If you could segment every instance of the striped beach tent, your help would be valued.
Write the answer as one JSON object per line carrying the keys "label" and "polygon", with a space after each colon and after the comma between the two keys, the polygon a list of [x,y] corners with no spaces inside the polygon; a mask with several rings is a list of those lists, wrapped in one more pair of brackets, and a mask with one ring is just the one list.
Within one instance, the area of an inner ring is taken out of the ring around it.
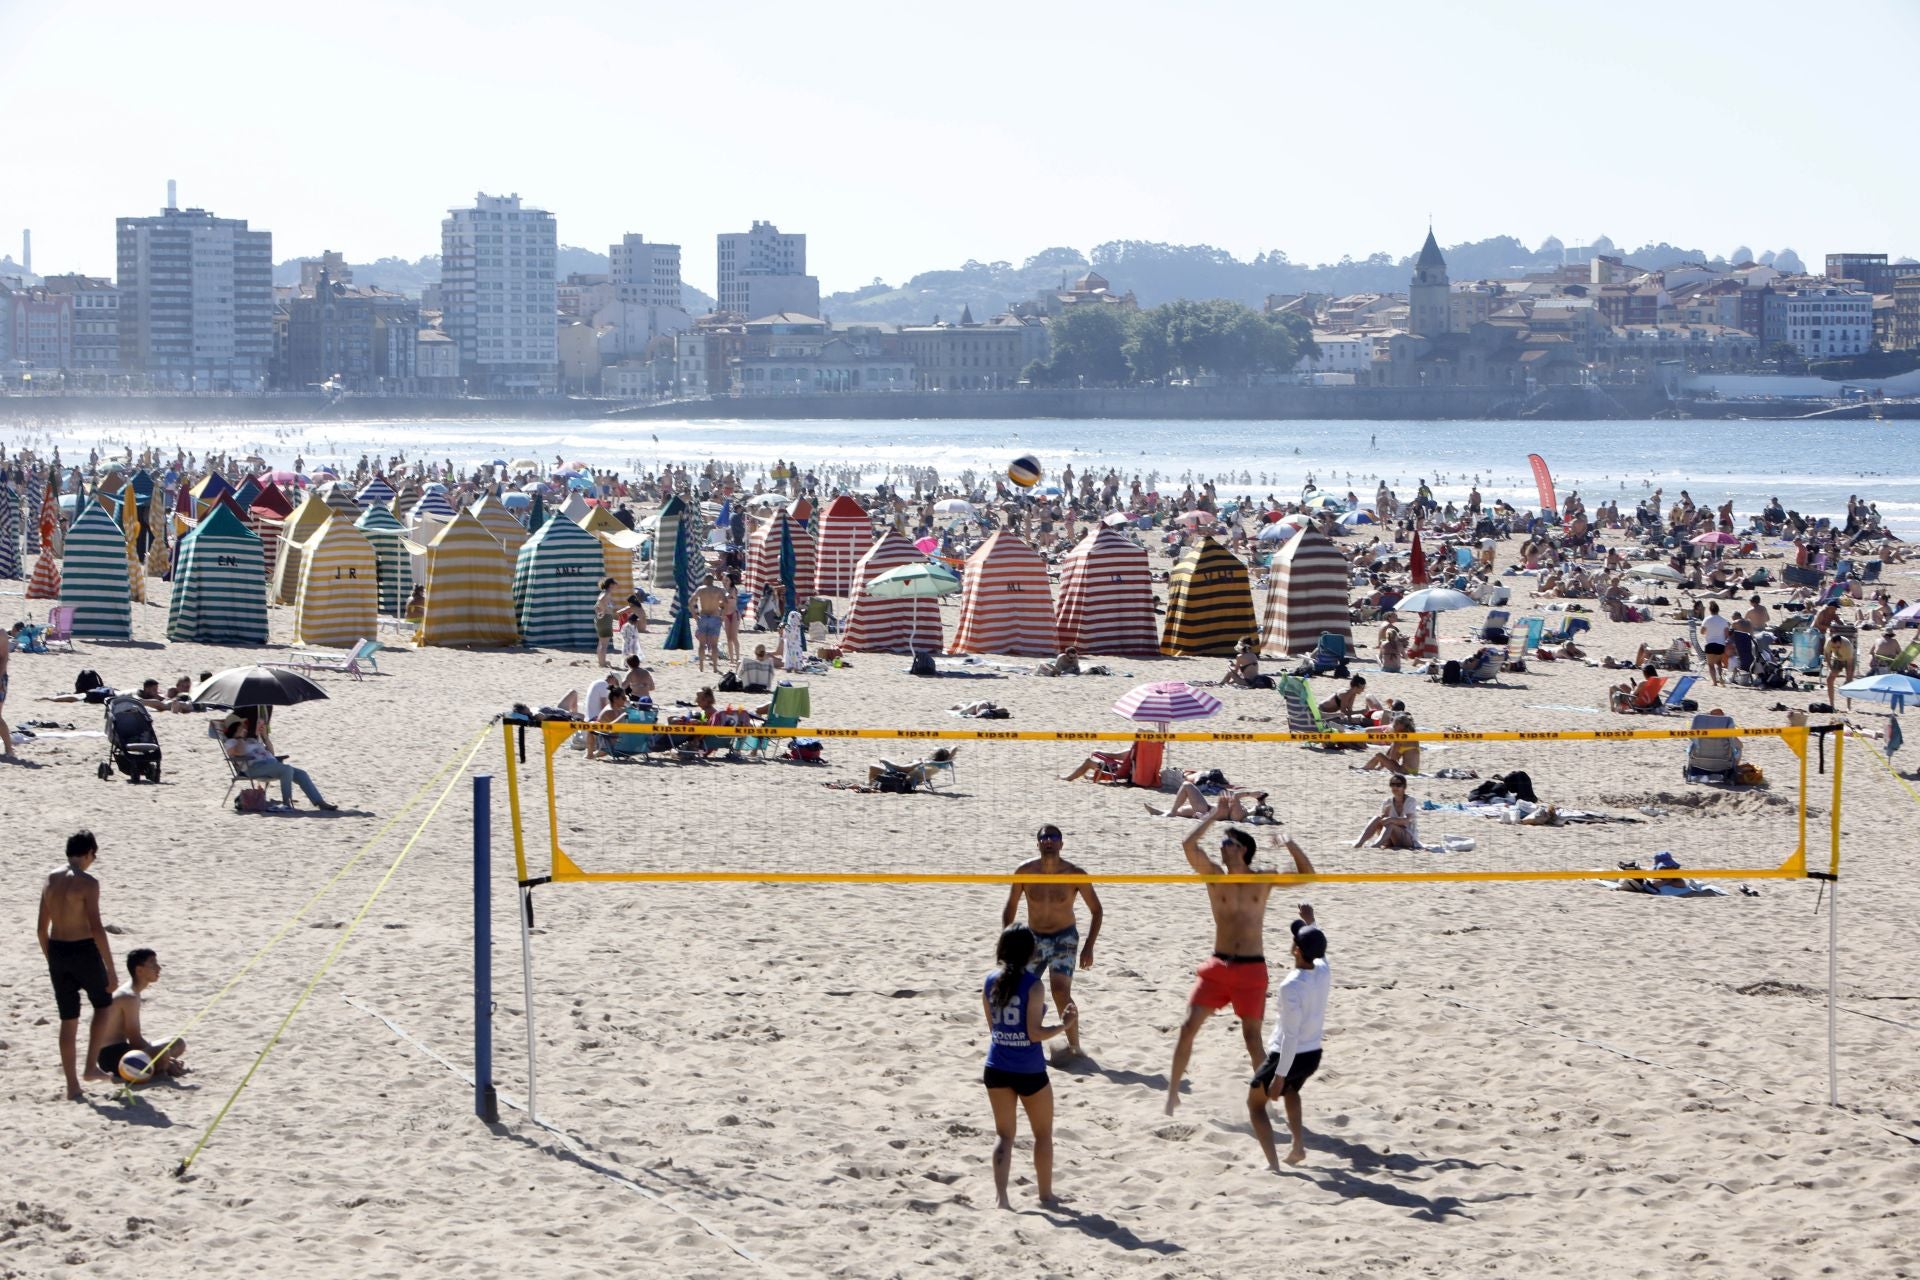
{"label": "striped beach tent", "polygon": [[417,525],[424,516],[437,516],[450,520],[455,514],[455,508],[444,485],[430,484],[422,490],[418,499],[407,511],[406,520],[409,526]]}
{"label": "striped beach tent", "polygon": [[962,576],[960,614],[951,650],[957,652],[1046,655],[1055,654],[1057,635],[1051,591],[1046,565],[1040,554],[1010,531],[997,531],[968,557]]}
{"label": "striped beach tent", "polygon": [[362,506],[383,505],[390,504],[397,495],[395,490],[383,476],[375,475],[358,491],[357,500]]}
{"label": "striped beach tent", "polygon": [[238,645],[265,645],[268,635],[266,584],[258,568],[262,558],[259,540],[226,503],[218,504],[180,540],[174,570],[166,633],[169,641]]}
{"label": "striped beach tent", "polygon": [[10,480],[0,478],[0,579],[20,579],[23,575],[21,552],[23,524],[23,501]]}
{"label": "striped beach tent", "polygon": [[404,477],[395,488],[395,494],[389,505],[391,511],[404,520],[422,496],[422,490],[419,480],[411,477]]}
{"label": "striped beach tent", "polygon": [[401,616],[411,595],[413,586],[412,557],[404,544],[406,531],[397,517],[382,505],[370,505],[354,523],[367,537],[375,550],[378,587],[378,610],[391,618]]}
{"label": "striped beach tent", "polygon": [[1056,617],[1059,645],[1086,654],[1151,655],[1159,653],[1159,640],[1147,551],[1112,528],[1096,525],[1063,559]]}
{"label": "striped beach tent", "polygon": [[1351,627],[1348,600],[1348,572],[1345,558],[1327,537],[1310,528],[1289,539],[1271,561],[1268,593],[1262,630],[1261,653],[1275,657],[1312,651],[1323,632],[1333,632],[1351,640]]}
{"label": "striped beach tent", "polygon": [[855,566],[842,646],[850,651],[906,653],[917,647],[922,652],[940,652],[943,642],[941,615],[937,600],[925,598],[882,599],[865,596],[865,588],[873,579],[893,568],[922,563],[925,557],[905,535],[887,531]]}
{"label": "striped beach tent", "polygon": [[577,521],[585,531],[595,536],[601,542],[605,575],[615,577],[616,585],[623,593],[633,589],[633,555],[643,538],[629,529],[603,507],[593,506]]}
{"label": "striped beach tent", "polygon": [[595,646],[594,609],[600,579],[605,575],[600,541],[572,521],[553,518],[525,541],[518,553],[512,585],[512,601],[521,636],[528,646],[574,648],[589,648]]}
{"label": "striped beach tent", "polygon": [[813,595],[817,560],[814,539],[805,532],[801,523],[783,512],[775,514],[753,533],[749,541],[746,571],[743,584],[757,601],[763,586],[772,585],[778,594],[782,587],[781,562],[782,530],[790,532],[795,568],[795,608],[802,609]]}
{"label": "striped beach tent", "polygon": [[143,558],[138,550],[141,531],[141,512],[136,491],[129,482],[120,487],[118,495],[118,521],[123,531],[123,547],[128,566],[129,596],[134,603],[146,602],[146,578]]}
{"label": "striped beach tent", "polygon": [[848,597],[855,581],[855,566],[873,545],[873,535],[870,517],[862,505],[850,495],[840,495],[830,503],[821,517],[814,585],[815,595]]}
{"label": "striped beach tent", "polygon": [[588,512],[593,508],[579,492],[575,491],[569,493],[564,502],[559,505],[559,512],[577,523],[584,523]]}
{"label": "striped beach tent", "polygon": [[654,519],[655,528],[651,577],[642,584],[658,592],[670,594],[675,590],[674,565],[675,546],[685,529],[688,504],[679,494],[669,496]]}
{"label": "striped beach tent", "polygon": [[424,610],[417,643],[423,646],[506,646],[519,642],[512,601],[513,568],[499,543],[471,511],[461,510],[433,539],[427,551]]}
{"label": "striped beach tent", "polygon": [[1256,634],[1258,623],[1247,566],[1210,535],[1203,535],[1180,558],[1170,575],[1166,613],[1159,650],[1166,655],[1232,655],[1239,640]]}
{"label": "striped beach tent", "polygon": [[483,497],[469,508],[472,512],[504,548],[510,561],[515,561],[519,551],[529,537],[528,531],[497,497],[490,494]]}
{"label": "striped beach tent", "polygon": [[350,521],[357,520],[362,509],[351,489],[341,481],[327,481],[316,487],[315,492],[331,509],[344,516]]}
{"label": "striped beach tent", "polygon": [[304,572],[302,560],[304,544],[332,519],[335,512],[310,491],[283,524],[278,539],[270,602],[289,605],[297,603]]}
{"label": "striped beach tent", "polygon": [[[262,479],[248,475],[238,486],[233,497],[234,504],[242,511],[248,510],[260,493],[264,482]],[[135,478],[136,488],[138,484],[139,475],[145,473],[137,473]]]}
{"label": "striped beach tent", "polygon": [[232,495],[235,486],[217,471],[213,471],[191,487],[190,492],[193,505],[193,513],[196,518],[204,514],[206,506],[216,499],[224,495]]}
{"label": "striped beach tent", "polygon": [[295,548],[298,564],[293,639],[298,644],[344,648],[377,635],[378,572],[375,552],[367,536],[346,519],[338,518],[322,503],[316,503],[325,514],[324,522],[299,544],[283,539],[282,549]]}
{"label": "striped beach tent", "polygon": [[156,490],[147,503],[143,534],[146,545],[145,569],[148,576],[166,579],[171,576],[172,547],[177,544],[177,538],[171,535],[175,517],[167,508],[163,492]]}
{"label": "striped beach tent", "polygon": [[85,638],[131,640],[131,600],[125,539],[115,518],[97,501],[89,501],[67,531],[64,556],[60,568],[60,604],[74,609],[73,635]]}
{"label": "striped beach tent", "polygon": [[24,493],[25,513],[25,555],[37,555],[40,550],[40,514],[45,496],[45,486],[41,479],[41,469],[37,466],[28,466],[25,471]]}
{"label": "striped beach tent", "polygon": [[295,507],[282,490],[276,486],[268,484],[262,487],[256,497],[246,506],[249,511],[256,510],[280,520],[285,520],[293,514]]}

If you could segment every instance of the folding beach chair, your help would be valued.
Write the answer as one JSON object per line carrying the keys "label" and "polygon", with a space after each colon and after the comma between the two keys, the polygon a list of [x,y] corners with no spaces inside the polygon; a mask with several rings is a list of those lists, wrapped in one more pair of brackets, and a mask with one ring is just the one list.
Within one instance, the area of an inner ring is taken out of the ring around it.
{"label": "folding beach chair", "polygon": [[1502,609],[1492,609],[1489,613],[1477,637],[1480,642],[1491,644],[1505,644],[1508,637],[1508,624],[1510,620],[1510,612]]}
{"label": "folding beach chair", "polygon": [[1687,675],[1671,682],[1661,700],[1660,707],[1661,711],[1677,711],[1683,709],[1682,704],[1691,689],[1702,678],[1697,675]]}
{"label": "folding beach chair", "polygon": [[[620,732],[600,735],[603,749],[610,758],[625,760],[647,760],[652,758],[655,737],[652,733]],[[657,725],[657,710],[629,705],[615,723],[652,726]]]}
{"label": "folding beach chair", "polygon": [[1522,650],[1523,654],[1532,652],[1538,648],[1543,638],[1545,619],[1537,616],[1521,619],[1521,626],[1524,631]]}
{"label": "folding beach chair", "polygon": [[1881,670],[1898,674],[1910,673],[1916,661],[1920,659],[1920,640],[1915,640],[1906,645],[1902,650],[1891,658],[1886,660]]}
{"label": "folding beach chair", "polygon": [[50,609],[42,640],[48,650],[57,645],[63,645],[68,652],[75,652],[72,633],[75,610],[72,606],[57,606]]}
{"label": "folding beach chair", "polygon": [[[1325,734],[1337,731],[1325,722],[1309,688],[1301,678],[1293,675],[1276,676],[1276,689],[1281,695],[1287,710],[1288,732]],[[1335,745],[1307,743],[1306,747],[1327,750],[1339,749]]]}
{"label": "folding beach chair", "polygon": [[376,639],[363,638],[346,652],[319,650],[296,650],[286,661],[266,663],[261,665],[301,669],[304,673],[326,672],[348,674],[355,680],[361,680],[365,674],[382,674],[378,667],[376,654],[386,647]]}
{"label": "folding beach chair", "polygon": [[1580,633],[1591,630],[1591,622],[1585,618],[1571,615],[1565,619],[1560,627],[1553,632],[1541,637],[1546,643],[1561,644],[1572,640]]}
{"label": "folding beach chair", "polygon": [[1505,657],[1504,650],[1489,647],[1482,650],[1461,666],[1462,679],[1470,685],[1494,682],[1500,673]]}
{"label": "folding beach chair", "polygon": [[1793,669],[1803,674],[1818,674],[1820,669],[1820,633],[1809,628],[1794,632],[1792,639],[1791,664]]}
{"label": "folding beach chair", "polygon": [[1316,647],[1311,656],[1312,671],[1317,675],[1335,671],[1347,663],[1351,655],[1346,638],[1334,632],[1322,632]]}
{"label": "folding beach chair", "polygon": [[[1690,781],[1714,778],[1724,781],[1732,776],[1740,761],[1741,740],[1736,737],[1691,739],[1688,743],[1683,769],[1683,778]],[[1689,727],[1693,729],[1724,729],[1734,727],[1734,721],[1729,717],[1702,713],[1694,717]]]}

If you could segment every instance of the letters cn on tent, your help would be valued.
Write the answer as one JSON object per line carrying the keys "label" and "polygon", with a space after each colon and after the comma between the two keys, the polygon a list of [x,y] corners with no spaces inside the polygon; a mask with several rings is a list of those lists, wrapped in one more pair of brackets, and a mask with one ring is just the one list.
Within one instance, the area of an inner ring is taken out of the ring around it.
{"label": "letters cn on tent", "polygon": [[293,638],[298,644],[344,648],[377,635],[377,564],[374,549],[366,535],[352,524],[329,513],[325,523],[299,547],[299,576]]}
{"label": "letters cn on tent", "polygon": [[855,572],[858,562],[873,546],[873,531],[868,513],[854,497],[842,494],[831,502],[821,518],[813,590],[816,595],[850,597],[857,581]]}
{"label": "letters cn on tent", "polygon": [[532,647],[592,648],[596,642],[593,611],[604,566],[600,541],[570,520],[550,519],[520,547],[513,580],[513,607],[523,642]]}
{"label": "letters cn on tent", "polygon": [[296,604],[304,577],[304,544],[334,517],[334,511],[310,492],[285,521],[279,533],[271,595],[272,601],[281,604]]}
{"label": "letters cn on tent", "polygon": [[1147,551],[1112,528],[1097,526],[1063,558],[1056,617],[1059,645],[1087,654],[1158,655],[1159,640]]}
{"label": "letters cn on tent", "polygon": [[260,570],[261,550],[259,537],[246,527],[228,504],[219,503],[179,541],[166,629],[169,641],[243,645],[264,645],[268,636],[266,585]]}
{"label": "letters cn on tent", "polygon": [[425,605],[417,643],[423,646],[505,646],[517,643],[519,637],[512,606],[512,568],[499,543],[470,511],[461,510],[434,538],[427,551]]}
{"label": "letters cn on tent", "polygon": [[1258,624],[1246,565],[1209,535],[1204,535],[1183,554],[1170,574],[1167,610],[1161,640],[1161,652],[1168,655],[1230,655],[1240,639],[1256,634]]}
{"label": "letters cn on tent", "polygon": [[857,563],[841,646],[849,651],[907,653],[917,646],[923,652],[939,652],[944,644],[939,601],[931,598],[875,598],[865,595],[866,586],[888,570],[922,563],[925,557],[904,535],[888,531]]}
{"label": "letters cn on tent", "polygon": [[405,530],[396,516],[382,505],[374,504],[367,507],[355,524],[369,540],[375,551],[378,588],[378,609],[381,614],[391,617],[403,616],[413,586],[412,557],[405,544]]}
{"label": "letters cn on tent", "polygon": [[1286,542],[1272,560],[1260,651],[1271,656],[1285,656],[1315,650],[1322,632],[1333,632],[1351,640],[1351,626],[1348,608],[1348,574],[1345,559],[1328,538],[1309,528]]}
{"label": "letters cn on tent", "polygon": [[1051,655],[1057,651],[1057,636],[1050,584],[1044,559],[1015,535],[1003,530],[993,534],[969,556],[963,572],[960,615],[951,649],[956,652]]}
{"label": "letters cn on tent", "polygon": [[813,596],[817,557],[814,539],[806,532],[802,524],[782,511],[774,515],[751,536],[747,567],[743,585],[757,603],[763,587],[771,585],[779,596],[782,591],[781,555],[783,527],[790,533],[795,567],[794,580],[795,609],[802,609]]}
{"label": "letters cn on tent", "polygon": [[131,599],[125,539],[113,516],[96,501],[89,501],[67,532],[61,569],[60,604],[75,609],[72,633],[79,638],[131,640]]}

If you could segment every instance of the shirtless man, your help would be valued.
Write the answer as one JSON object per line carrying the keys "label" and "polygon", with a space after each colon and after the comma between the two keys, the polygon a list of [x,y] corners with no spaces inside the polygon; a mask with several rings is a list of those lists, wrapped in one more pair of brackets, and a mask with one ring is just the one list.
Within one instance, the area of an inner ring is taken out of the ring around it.
{"label": "shirtless man", "polygon": [[102,1032],[95,1063],[100,1072],[109,1076],[116,1074],[122,1057],[135,1050],[145,1053],[153,1064],[153,1076],[177,1077],[185,1072],[186,1041],[177,1037],[157,1046],[143,1038],[140,1015],[145,990],[160,978],[161,966],[153,949],[139,948],[128,953],[129,982],[114,990],[112,1002],[100,1017]]}
{"label": "shirtless man", "polygon": [[[1036,948],[1030,967],[1035,971],[1046,968],[1055,1009],[1066,1009],[1072,1001],[1071,983],[1076,963],[1089,969],[1093,962],[1094,946],[1104,918],[1102,906],[1092,884],[1033,885],[1014,883],[1002,912],[1002,929],[1013,925],[1023,894],[1027,900],[1027,926],[1035,936]],[[1017,875],[1082,875],[1085,871],[1061,857],[1062,837],[1058,827],[1048,823],[1037,830],[1035,837],[1040,855],[1017,868]],[[1084,942],[1080,939],[1075,916],[1077,898],[1084,898],[1089,910],[1089,926]],[[1067,1054],[1076,1055],[1080,1052],[1077,1022],[1067,1030]]]}
{"label": "shirtless man", "polygon": [[702,586],[695,592],[692,603],[697,644],[696,671],[703,670],[710,658],[716,675],[720,670],[720,640],[724,624],[725,592],[715,575],[709,574]]}
{"label": "shirtless man", "polygon": [[6,635],[0,635],[0,759],[9,760],[16,759],[13,741],[4,717],[4,709],[10,677],[8,665],[14,637],[24,629],[24,624],[16,624]]}
{"label": "shirtless man", "polygon": [[119,984],[109,944],[99,913],[99,883],[88,873],[97,856],[97,843],[91,832],[82,829],[67,839],[67,866],[48,875],[40,903],[37,931],[40,947],[47,960],[60,1018],[59,1047],[69,1101],[83,1097],[77,1069],[76,1039],[81,995],[84,991],[93,1007],[85,1080],[108,1079],[95,1066],[111,990]]}
{"label": "shirtless man", "polygon": [[[1273,884],[1208,884],[1207,889],[1215,926],[1213,954],[1197,968],[1197,980],[1190,994],[1188,1014],[1178,1036],[1169,1073],[1166,1113],[1172,1115],[1178,1106],[1180,1087],[1199,1027],[1217,1010],[1230,1004],[1239,1020],[1251,1064],[1257,1069],[1266,1054],[1261,1034],[1268,975],[1263,950],[1264,916]],[[1191,868],[1200,875],[1247,874],[1256,846],[1253,836],[1242,830],[1230,827],[1220,842],[1221,861],[1215,863],[1201,844],[1209,828],[1227,811],[1224,798],[1189,833],[1182,846]],[[1281,837],[1300,874],[1311,874],[1313,869],[1304,852],[1288,837]]]}

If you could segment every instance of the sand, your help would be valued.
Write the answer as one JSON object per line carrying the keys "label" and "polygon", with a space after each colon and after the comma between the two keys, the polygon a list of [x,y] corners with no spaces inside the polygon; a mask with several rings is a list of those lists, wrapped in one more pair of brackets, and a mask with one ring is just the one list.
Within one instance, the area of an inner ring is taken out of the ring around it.
{"label": "sand", "polygon": [[[1753,881],[1757,895],[1667,902],[1579,883],[1314,887],[1335,973],[1324,1066],[1307,1091],[1308,1162],[1279,1176],[1265,1170],[1246,1121],[1241,1036],[1224,1013],[1202,1030],[1179,1114],[1162,1115],[1171,1039],[1211,930],[1200,888],[1110,888],[1096,965],[1077,980],[1087,1057],[1055,1073],[1058,1212],[1036,1207],[1024,1127],[1010,1214],[994,1211],[978,997],[1006,891],[982,888],[545,886],[535,900],[541,1115],[566,1141],[508,1105],[497,1128],[472,1117],[468,1070],[472,1013],[469,783],[461,781],[182,1181],[172,1176],[413,832],[432,797],[396,822],[395,813],[499,711],[590,680],[582,654],[424,650],[382,654],[380,678],[321,677],[331,700],[282,713],[275,737],[343,808],[338,815],[239,816],[219,803],[227,774],[200,716],[160,716],[164,785],[99,781],[100,738],[45,739],[0,773],[13,927],[0,938],[0,1129],[9,1166],[0,1275],[161,1273],[206,1275],[957,1276],[1489,1275],[1896,1276],[1920,1269],[1910,1225],[1920,1189],[1914,877],[1903,856],[1920,810],[1862,744],[1847,750],[1839,1109],[1826,1106],[1826,915],[1813,882]],[[827,764],[597,765],[560,753],[566,844],[600,868],[697,866],[1006,871],[1027,855],[1039,820],[1063,826],[1067,853],[1093,870],[1181,870],[1180,823],[1146,817],[1142,792],[1054,782],[1074,748],[968,746],[948,796],[864,796],[819,785],[864,773],[868,746],[830,741]],[[1271,787],[1283,821],[1324,867],[1599,866],[1665,849],[1698,866],[1776,863],[1792,809],[1681,782],[1676,743],[1605,750],[1466,743],[1429,755],[1427,768],[1528,769],[1546,797],[1642,822],[1533,830],[1461,815],[1425,819],[1422,834],[1474,836],[1473,854],[1392,854],[1345,847],[1385,793],[1382,780],[1300,747],[1224,748],[1204,762]],[[387,833],[190,1034],[197,1089],[148,1088],[133,1107],[96,1085],[82,1104],[62,1101],[51,996],[29,928],[38,881],[76,825],[99,833],[104,910],[117,950],[154,946],[167,968],[146,1009],[150,1033],[191,1017],[307,898],[389,822]],[[1114,729],[1109,703],[1144,679],[1217,677],[1225,660],[1114,659],[1122,677],[915,680],[890,655],[862,655],[811,682],[816,725],[968,728],[944,709],[983,696],[1015,710],[1001,728]],[[1411,675],[1375,675],[1376,692],[1408,698],[1422,728],[1604,728],[1622,720],[1555,708],[1601,705],[1613,672],[1557,663],[1488,690],[1447,690]],[[14,659],[9,721],[40,715],[97,730],[98,708],[34,703],[92,665],[118,686],[247,661],[250,654],[163,643],[165,585],[155,583],[132,643]],[[525,1029],[504,797],[494,810],[497,1079],[510,1101],[525,1099]],[[1816,695],[1698,692],[1748,724],[1777,724]],[[1285,727],[1276,694],[1223,689],[1222,731]],[[1591,652],[1622,654],[1679,628],[1599,622]],[[685,659],[656,654],[662,698],[690,697],[701,682]],[[1415,796],[1457,800],[1472,782],[1416,779]],[[1448,654],[1463,653],[1474,611],[1444,620]],[[1281,892],[1268,922],[1274,956],[1296,892]],[[543,862],[545,810],[532,794],[528,831]],[[502,772],[492,736],[472,768]]]}

